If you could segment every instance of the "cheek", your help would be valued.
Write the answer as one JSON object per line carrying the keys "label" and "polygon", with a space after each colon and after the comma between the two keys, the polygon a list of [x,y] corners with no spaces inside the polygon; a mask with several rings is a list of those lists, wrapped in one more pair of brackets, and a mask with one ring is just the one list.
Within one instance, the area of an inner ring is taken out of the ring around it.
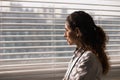
{"label": "cheek", "polygon": [[69,38],[73,41],[77,38],[76,37],[75,33],[70,32],[69,34]]}
{"label": "cheek", "polygon": [[75,41],[76,37],[76,36],[74,32],[68,32],[65,34],[67,34],[66,38],[69,45],[72,45],[76,43],[76,39]]}

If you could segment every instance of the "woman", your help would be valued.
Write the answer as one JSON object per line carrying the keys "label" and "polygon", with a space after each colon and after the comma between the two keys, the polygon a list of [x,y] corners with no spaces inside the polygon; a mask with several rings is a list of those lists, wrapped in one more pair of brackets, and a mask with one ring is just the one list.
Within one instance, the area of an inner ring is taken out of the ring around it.
{"label": "woman", "polygon": [[65,25],[65,31],[64,35],[69,45],[76,45],[76,49],[72,58],[70,62],[66,73],[63,79],[64,80],[101,80],[101,78],[103,74],[107,74],[108,70],[109,70],[109,66],[108,59],[106,55],[105,49],[106,47],[106,40],[107,42],[106,36],[102,28],[96,26],[91,16],[87,13],[83,11],[75,11],[67,17]]}

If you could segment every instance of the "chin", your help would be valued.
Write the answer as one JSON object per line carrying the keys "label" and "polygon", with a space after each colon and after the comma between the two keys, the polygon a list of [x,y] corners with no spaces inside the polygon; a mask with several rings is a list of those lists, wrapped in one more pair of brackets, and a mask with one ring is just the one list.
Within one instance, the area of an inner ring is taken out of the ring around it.
{"label": "chin", "polygon": [[67,40],[68,45],[72,45],[75,44],[71,41]]}
{"label": "chin", "polygon": [[69,42],[68,41],[68,45],[73,45],[73,43]]}

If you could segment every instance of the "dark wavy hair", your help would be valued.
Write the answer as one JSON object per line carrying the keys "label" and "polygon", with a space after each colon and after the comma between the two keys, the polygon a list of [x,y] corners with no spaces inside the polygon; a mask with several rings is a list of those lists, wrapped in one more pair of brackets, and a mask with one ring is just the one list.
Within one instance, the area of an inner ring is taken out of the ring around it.
{"label": "dark wavy hair", "polygon": [[81,47],[86,50],[86,49],[92,51],[98,58],[102,65],[103,70],[103,74],[107,74],[107,73],[109,70],[109,64],[107,56],[105,51],[106,47],[106,43],[108,39],[107,38],[105,33],[101,27],[96,26],[94,22],[92,17],[87,13],[83,11],[75,11],[66,18],[66,21],[72,30],[75,30],[76,27],[78,27],[82,35],[80,38],[81,39],[80,41],[82,45]]}

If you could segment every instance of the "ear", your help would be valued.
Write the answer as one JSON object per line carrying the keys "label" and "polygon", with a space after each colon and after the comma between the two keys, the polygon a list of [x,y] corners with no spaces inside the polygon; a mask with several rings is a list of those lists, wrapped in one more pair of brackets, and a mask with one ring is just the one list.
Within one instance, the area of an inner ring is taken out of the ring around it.
{"label": "ear", "polygon": [[77,27],[76,27],[75,31],[77,38],[79,36],[80,37],[82,35],[79,28]]}

